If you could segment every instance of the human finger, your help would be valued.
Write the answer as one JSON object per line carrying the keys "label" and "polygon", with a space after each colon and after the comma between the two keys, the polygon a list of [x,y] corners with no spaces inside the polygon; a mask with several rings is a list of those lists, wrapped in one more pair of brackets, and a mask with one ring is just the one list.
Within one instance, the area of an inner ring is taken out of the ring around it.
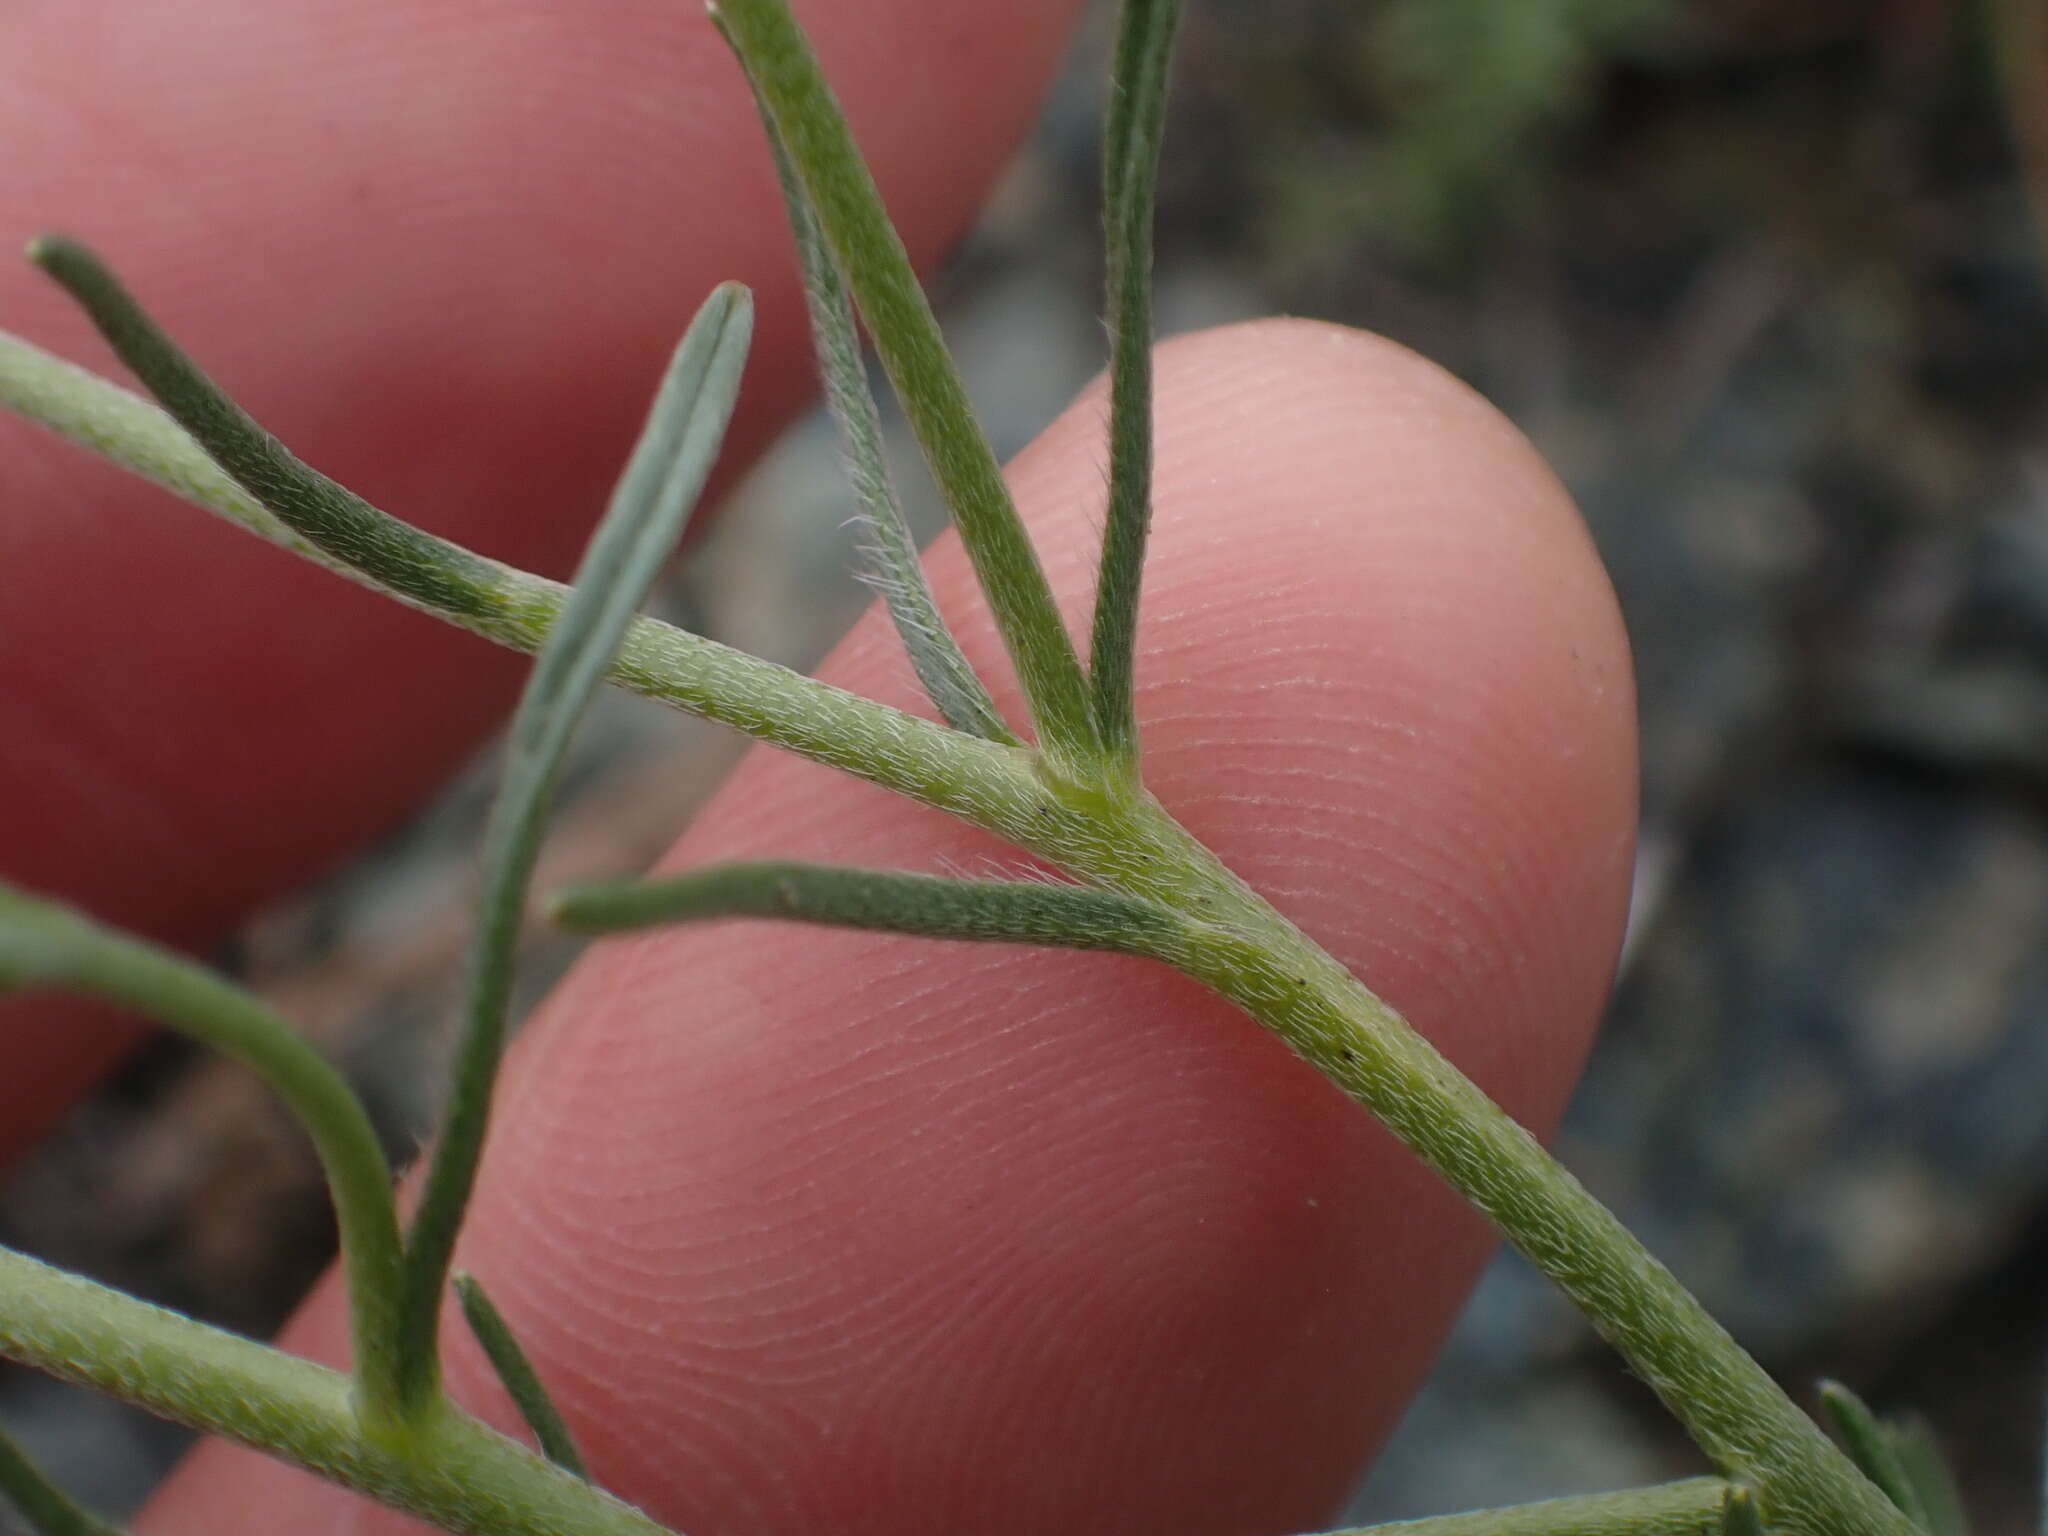
{"label": "human finger", "polygon": [[[0,15],[0,52],[14,67],[0,101],[0,197],[20,235],[60,227],[92,240],[203,364],[302,455],[394,512],[526,567],[561,574],[594,518],[670,344],[712,284],[736,276],[757,288],[757,342],[727,467],[742,462],[810,387],[807,342],[783,213],[747,91],[698,5],[605,0],[573,6],[470,0],[424,8],[395,0],[228,0],[173,7],[84,0]],[[12,420],[0,420],[0,700],[5,700],[0,873],[161,939],[203,944],[249,910],[387,827],[469,751],[505,708],[520,676],[515,659],[264,547]],[[1028,119],[1064,34],[1073,0],[849,0],[800,6],[913,252],[928,259],[959,231]],[[36,1135],[120,1047],[122,1031],[101,1013],[37,1002],[0,1005],[11,1070],[0,1077],[0,1159]],[[0,265],[0,318],[32,339],[92,362],[106,355],[54,287],[23,265]]]}
{"label": "human finger", "polygon": [[[679,1529],[798,1533],[1281,1532],[1322,1522],[1420,1379],[1489,1244],[1480,1222],[1349,1101],[1231,1008],[1164,969],[1130,959],[729,923],[597,946],[545,1007],[516,1052],[462,1251],[538,1357],[600,1480]],[[1147,780],[1166,806],[1533,1128],[1549,1127],[1578,1068],[1610,975],[1626,900],[1634,803],[1632,694],[1625,643],[1604,574],[1564,493],[1510,426],[1450,378],[1396,347],[1325,325],[1269,323],[1194,336],[1161,350],[1157,514],[1138,673]],[[665,863],[673,868],[768,854],[940,871],[1004,857],[984,836],[809,764],[757,750]],[[155,1533],[386,1528],[348,1496],[237,1449],[210,1445],[182,1470],[145,1525]],[[1070,614],[1083,609],[1102,486],[1101,398],[1091,394],[1011,470]],[[904,703],[911,683],[885,625],[872,616],[823,669],[830,681]],[[931,563],[973,657],[992,670],[997,650],[950,544]],[[288,1347],[333,1359],[344,1349],[340,1300],[330,1283],[285,1336]],[[503,1424],[513,1416],[455,1323],[449,1372],[457,1394]]]}

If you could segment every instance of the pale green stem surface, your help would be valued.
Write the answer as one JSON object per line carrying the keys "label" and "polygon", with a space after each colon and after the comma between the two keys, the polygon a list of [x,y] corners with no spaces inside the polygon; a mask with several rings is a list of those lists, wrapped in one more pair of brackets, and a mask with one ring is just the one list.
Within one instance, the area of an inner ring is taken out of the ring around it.
{"label": "pale green stem surface", "polygon": [[810,47],[780,0],[716,0],[714,9],[772,116],[822,231],[845,273],[905,412],[956,523],[1018,674],[1043,745],[1064,768],[1085,778],[1100,755],[1084,676],[1034,551],[915,274]]}
{"label": "pale green stem surface", "polygon": [[336,1069],[290,1025],[240,989],[183,958],[101,926],[62,904],[34,898],[0,883],[0,994],[14,988],[54,988],[91,995],[135,1010],[252,1067],[288,1105],[312,1139],[334,1203],[350,1302],[352,1343],[358,1365],[361,1405],[367,1420],[381,1428],[395,1423],[399,1410],[397,1333],[400,1250],[389,1168],[363,1106]]}
{"label": "pale green stem surface", "polygon": [[1729,1485],[1717,1478],[1705,1477],[1623,1492],[1562,1498],[1492,1509],[1333,1531],[1322,1536],[1715,1536],[1721,1526],[1723,1500]]}
{"label": "pale green stem surface", "polygon": [[464,1536],[674,1536],[665,1527],[443,1402],[401,1439],[366,1434],[351,1406],[349,1378],[308,1361],[196,1322],[0,1247],[0,1355],[136,1404],[167,1419],[251,1446]]}

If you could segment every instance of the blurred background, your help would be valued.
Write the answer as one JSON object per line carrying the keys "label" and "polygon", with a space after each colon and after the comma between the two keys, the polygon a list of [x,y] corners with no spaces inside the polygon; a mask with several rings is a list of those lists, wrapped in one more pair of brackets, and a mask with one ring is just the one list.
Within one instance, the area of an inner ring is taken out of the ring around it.
{"label": "blurred background", "polygon": [[[1559,1146],[1564,1157],[1787,1380],[1840,1375],[1882,1408],[1924,1411],[1952,1452],[1985,1536],[2034,1530],[2048,1352],[2048,270],[2048,6],[2018,0],[1188,0],[1159,224],[1161,330],[1284,311],[1376,328],[1458,371],[1517,420],[1578,494],[1622,594],[1642,685],[1645,811],[1635,917],[1611,1020]],[[242,1073],[162,1041],[77,1114],[0,1199],[0,1238],[243,1330],[271,1329],[333,1246],[317,1170],[284,1114]],[[1536,1277],[1506,1258],[1489,1271],[1434,1379],[1357,1500],[1355,1519],[1388,1519],[1685,1475],[1698,1464],[1652,1402]],[[381,850],[257,922],[220,958],[342,1057],[402,1150],[424,1127],[492,767],[488,760]],[[1108,19],[1098,16],[983,224],[940,281],[943,314],[1000,451],[1014,452],[1102,365],[1094,162]],[[658,602],[668,615],[779,661],[815,660],[863,604],[830,426],[807,420],[762,465]],[[542,883],[632,868],[662,850],[737,749],[712,729],[614,698],[585,735]],[[55,1469],[114,1511],[137,1499],[179,1449],[178,1433],[18,1372],[4,1374],[0,1417]],[[571,953],[538,933],[524,980],[538,992]]]}

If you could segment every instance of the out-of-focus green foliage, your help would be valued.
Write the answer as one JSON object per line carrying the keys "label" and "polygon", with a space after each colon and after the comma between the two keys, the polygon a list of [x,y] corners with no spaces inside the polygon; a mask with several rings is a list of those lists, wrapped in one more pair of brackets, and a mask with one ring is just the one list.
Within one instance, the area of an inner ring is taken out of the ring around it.
{"label": "out-of-focus green foliage", "polygon": [[1426,255],[1454,248],[1503,203],[1526,203],[1540,183],[1530,142],[1567,130],[1588,104],[1599,68],[1612,54],[1648,35],[1678,9],[1676,0],[1391,0],[1361,9],[1345,22],[1332,59],[1360,100],[1376,105],[1378,129],[1316,155],[1292,156],[1272,167],[1276,245],[1313,251],[1331,228],[1373,227],[1381,237]]}

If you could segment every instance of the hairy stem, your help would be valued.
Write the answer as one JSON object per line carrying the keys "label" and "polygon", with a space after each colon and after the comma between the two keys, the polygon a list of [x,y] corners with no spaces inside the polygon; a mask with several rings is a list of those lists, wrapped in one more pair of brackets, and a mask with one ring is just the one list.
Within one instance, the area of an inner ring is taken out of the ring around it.
{"label": "hairy stem", "polygon": [[1729,1485],[1718,1478],[1704,1477],[1613,1493],[1553,1499],[1533,1503],[1328,1532],[1324,1536],[1715,1536],[1721,1524],[1723,1502]]}
{"label": "hairy stem", "polygon": [[665,1527],[444,1403],[403,1440],[367,1435],[352,1409],[347,1376],[178,1315],[0,1248],[0,1355],[129,1401],[170,1420],[243,1443],[465,1536],[674,1536]]}
{"label": "hairy stem", "polygon": [[924,294],[814,55],[782,0],[716,0],[715,12],[771,115],[823,233],[845,273],[885,368],[956,524],[1027,697],[1041,742],[1065,767],[1083,773],[1100,756],[1086,682],[1043,572]]}
{"label": "hairy stem", "polygon": [[1115,770],[1134,778],[1138,746],[1133,694],[1136,627],[1152,496],[1152,226],[1170,51],[1178,16],[1178,0],[1128,0],[1122,10],[1104,147],[1103,194],[1108,324],[1112,343],[1109,496],[1097,586],[1090,653],[1092,705],[1105,754]]}
{"label": "hairy stem", "polygon": [[1285,1039],[1491,1220],[1517,1249],[1564,1291],[1652,1387],[1727,1478],[1755,1486],[1770,1525],[1822,1536],[1910,1536],[1916,1529],[1789,1398],[1703,1307],[1583,1185],[1399,1015],[1225,867],[1146,795],[1111,807],[1068,801],[1061,813],[1009,833],[1085,878],[1178,910],[1201,925],[1181,966]]}
{"label": "hairy stem", "polygon": [[361,1408],[368,1422],[380,1429],[394,1425],[400,1415],[398,1317],[401,1257],[389,1167],[363,1106],[337,1070],[290,1025],[234,985],[183,958],[99,925],[66,906],[28,896],[0,882],[0,993],[15,988],[53,988],[90,995],[133,1009],[248,1065],[284,1100],[314,1143],[335,1209],[347,1281]]}

